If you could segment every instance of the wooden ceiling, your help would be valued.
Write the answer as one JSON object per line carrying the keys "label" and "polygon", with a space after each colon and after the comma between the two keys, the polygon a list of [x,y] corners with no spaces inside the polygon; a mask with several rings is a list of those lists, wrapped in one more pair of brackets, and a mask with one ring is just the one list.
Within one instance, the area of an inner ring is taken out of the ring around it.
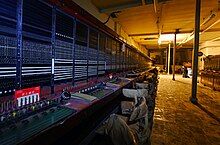
{"label": "wooden ceiling", "polygon": [[[117,13],[117,18],[113,19],[117,22],[122,25],[123,29],[127,32],[128,35],[141,44],[146,45],[147,48],[154,48],[167,47],[167,42],[162,42],[162,45],[158,46],[158,39],[160,35],[167,34],[173,34],[178,28],[180,33],[177,36],[177,41],[181,46],[186,47],[192,47],[193,43],[193,37],[189,38],[194,29],[195,17],[195,0],[116,0],[92,0],[92,3],[98,8],[100,12],[110,14],[111,12],[120,11],[120,13]],[[201,28],[200,43],[220,39],[220,4],[219,0],[201,0],[201,21],[200,19]]]}

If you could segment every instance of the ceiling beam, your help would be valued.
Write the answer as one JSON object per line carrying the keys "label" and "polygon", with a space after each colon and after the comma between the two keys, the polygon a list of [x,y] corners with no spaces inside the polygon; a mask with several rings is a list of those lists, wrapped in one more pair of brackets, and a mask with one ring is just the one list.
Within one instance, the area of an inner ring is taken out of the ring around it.
{"label": "ceiling beam", "polygon": [[[137,0],[135,2],[126,4],[118,5],[106,8],[105,8],[98,10],[102,13],[108,13],[116,11],[123,10],[129,8],[141,6],[150,4],[154,4],[153,3],[155,0]],[[163,3],[167,1],[171,1],[169,0],[156,0],[158,2],[156,3]]]}
{"label": "ceiling beam", "polygon": [[[154,49],[159,50],[163,49],[168,48],[168,44],[163,44],[159,46],[157,45],[145,45],[148,50],[156,50]],[[194,47],[192,46],[194,45],[190,44],[185,45],[187,44],[183,45],[182,46],[177,48],[178,49],[191,49]]]}
{"label": "ceiling beam", "polygon": [[212,42],[220,39],[220,37],[215,37],[217,38],[214,38],[210,40],[207,40],[211,42]]}
{"label": "ceiling beam", "polygon": [[100,10],[101,13],[110,13],[111,12],[123,10],[129,8],[135,7],[142,6],[142,2],[140,1],[136,1],[136,2],[128,4],[119,5],[107,8],[101,9]]}
{"label": "ceiling beam", "polygon": [[[146,33],[132,34],[127,35],[131,37],[140,36],[146,36],[157,35],[160,33],[156,32],[154,33]],[[171,31],[169,32],[161,32],[161,34],[174,34],[175,32],[174,30],[173,32]],[[191,30],[187,31],[180,31],[179,34],[182,33],[189,33],[193,31]]]}
{"label": "ceiling beam", "polygon": [[[127,35],[130,37],[141,36],[145,36],[158,35],[158,32],[154,33],[146,33],[132,34]],[[207,32],[219,32],[220,30],[220,28],[215,28],[211,29],[205,31]],[[189,30],[187,31],[180,31],[178,34],[190,33],[194,30]],[[174,34],[175,32],[174,30],[173,32],[171,31],[169,32],[163,32],[160,34]],[[200,30],[201,33],[203,30]]]}

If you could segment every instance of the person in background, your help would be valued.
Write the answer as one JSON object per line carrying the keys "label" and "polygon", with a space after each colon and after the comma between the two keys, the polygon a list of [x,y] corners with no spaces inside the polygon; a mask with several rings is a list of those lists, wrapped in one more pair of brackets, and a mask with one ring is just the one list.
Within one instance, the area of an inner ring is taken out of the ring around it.
{"label": "person in background", "polygon": [[187,68],[183,63],[182,70],[182,77],[184,78],[188,78],[188,72]]}
{"label": "person in background", "polygon": [[188,74],[188,70],[186,66],[184,66],[184,72],[185,76],[184,74],[185,78],[189,78]]}
{"label": "person in background", "polygon": [[182,77],[184,77],[184,65],[182,65],[181,70]]}

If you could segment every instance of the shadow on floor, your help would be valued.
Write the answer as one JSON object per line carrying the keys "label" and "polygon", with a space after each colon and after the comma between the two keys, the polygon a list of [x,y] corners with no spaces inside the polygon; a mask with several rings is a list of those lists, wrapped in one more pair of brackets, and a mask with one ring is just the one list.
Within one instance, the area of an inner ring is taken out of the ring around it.
{"label": "shadow on floor", "polygon": [[[175,82],[182,83],[182,84],[191,85],[193,83],[189,82],[191,83],[184,82],[177,80],[175,80]],[[198,88],[206,89],[208,89],[206,88],[211,89],[210,87],[206,87],[204,86],[198,85]],[[199,83],[198,82],[198,84],[199,84]]]}
{"label": "shadow on floor", "polygon": [[206,108],[201,105],[202,104],[196,103],[198,104],[194,104],[203,111],[209,116],[214,119],[218,122],[220,123],[220,118],[219,118],[211,112],[206,109]]}

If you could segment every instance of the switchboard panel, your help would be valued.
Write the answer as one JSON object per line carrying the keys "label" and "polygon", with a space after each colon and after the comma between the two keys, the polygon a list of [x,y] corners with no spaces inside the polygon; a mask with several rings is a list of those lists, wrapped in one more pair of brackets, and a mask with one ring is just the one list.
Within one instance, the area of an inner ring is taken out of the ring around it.
{"label": "switchboard panel", "polygon": [[131,63],[131,68],[133,68],[134,60],[135,62],[134,56],[135,58],[133,50],[131,48],[131,58],[130,56],[131,60],[131,61],[130,65]]}
{"label": "switchboard panel", "polygon": [[97,61],[98,57],[98,32],[92,29],[90,29],[89,34],[89,41],[88,56],[88,77],[98,76],[97,75],[97,71],[98,67],[97,69],[98,65],[97,66],[98,59]]}
{"label": "switchboard panel", "polygon": [[14,35],[16,34],[16,26],[17,22],[16,18],[17,2],[13,0],[0,0],[0,26],[1,26],[0,28],[1,34],[4,33]]}
{"label": "switchboard panel", "polygon": [[107,41],[106,48],[105,53],[106,51],[106,70],[109,71],[111,70],[112,66],[112,39],[109,37],[107,37]]}
{"label": "switchboard panel", "polygon": [[131,62],[132,64],[131,58],[132,60],[131,55],[131,49],[129,47],[128,52],[128,67],[130,70],[131,66]]}
{"label": "switchboard panel", "polygon": [[17,24],[16,15],[16,11],[17,5],[16,1],[12,0],[0,0],[0,97],[3,96],[10,95],[13,93],[16,86],[15,80],[16,78],[16,55],[17,49],[16,51],[17,46],[16,31],[16,22]]}
{"label": "switchboard panel", "polygon": [[121,68],[121,64],[123,57],[120,55],[122,54],[121,50],[121,46],[120,42],[117,42],[116,45],[116,69],[119,71]]}
{"label": "switchboard panel", "polygon": [[45,85],[49,85],[51,80],[51,70],[52,48],[51,41],[52,19],[52,8],[49,6],[37,0],[33,0],[29,1],[24,1],[23,4],[23,49],[22,72],[22,87],[24,88],[32,86]]}
{"label": "switchboard panel", "polygon": [[123,69],[124,71],[125,65],[125,48],[126,50],[125,45],[124,43],[120,43],[120,50],[121,54],[120,52],[120,58],[121,62],[120,63],[122,71]]}
{"label": "switchboard panel", "polygon": [[126,48],[124,42],[121,46],[121,58],[122,56],[121,60],[122,60],[121,64],[123,71],[125,69],[125,65],[126,53]]}
{"label": "switchboard panel", "polygon": [[112,66],[112,70],[116,70],[117,69],[116,66],[117,68],[116,63],[116,58],[117,54],[116,41],[114,40],[112,40],[112,52],[111,50],[112,54],[112,63],[111,61]]}
{"label": "switchboard panel", "polygon": [[131,53],[131,67],[134,68],[136,63],[134,50],[132,48]]}
{"label": "switchboard panel", "polygon": [[99,47],[98,62],[98,75],[103,75],[105,73],[106,67],[106,60],[105,58],[106,54],[105,56],[106,41],[106,36],[102,33],[100,33],[99,42]]}
{"label": "switchboard panel", "polygon": [[135,55],[136,52],[132,52],[130,46],[125,46],[121,42],[106,33],[105,34],[91,26],[86,24],[61,10],[62,7],[53,6],[45,1],[39,0],[25,0],[21,1],[11,0],[0,0],[0,96],[13,95],[14,89],[20,89],[36,87],[40,87],[45,93],[45,88],[52,92],[56,86],[61,83],[77,82],[79,84],[83,81],[88,81],[99,75],[104,75],[109,72],[120,71],[125,68],[130,69],[137,66],[137,62],[141,60],[138,53]]}
{"label": "switchboard panel", "polygon": [[129,67],[129,48],[127,46],[125,52],[126,54],[125,59],[126,57],[125,61],[126,65],[126,69],[130,68]]}
{"label": "switchboard panel", "polygon": [[87,58],[88,60],[87,54],[88,50],[87,47],[88,27],[80,22],[78,20],[76,23],[76,34],[75,49],[74,53],[75,57],[75,62],[74,67],[75,65],[74,72],[74,80],[77,81],[86,80],[87,78],[88,68],[87,63],[88,65]]}
{"label": "switchboard panel", "polygon": [[50,41],[51,37],[52,23],[52,7],[51,7],[44,3],[38,0],[32,0],[30,1],[24,1],[23,4],[23,36],[34,39],[45,41]]}
{"label": "switchboard panel", "polygon": [[55,45],[55,49],[54,74],[54,79],[55,83],[59,82],[63,82],[72,81],[73,75],[73,60],[74,50],[73,41],[74,23],[73,18],[61,12],[57,11],[56,14],[56,30]]}

